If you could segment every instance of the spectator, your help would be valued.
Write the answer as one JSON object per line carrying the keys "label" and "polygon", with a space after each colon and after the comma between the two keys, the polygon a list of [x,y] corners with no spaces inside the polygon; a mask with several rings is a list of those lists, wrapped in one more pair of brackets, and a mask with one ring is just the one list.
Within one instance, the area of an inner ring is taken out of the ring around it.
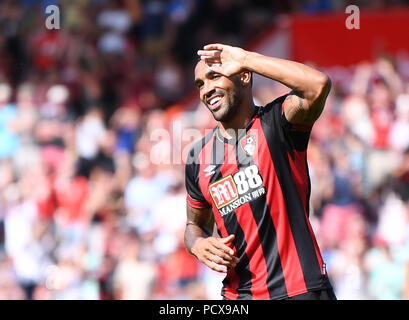
{"label": "spectator", "polygon": [[113,278],[114,298],[122,300],[141,300],[152,299],[152,295],[156,277],[156,269],[154,265],[148,262],[139,261],[139,245],[140,247],[139,239],[134,235],[132,234],[128,236],[127,243],[122,253],[118,264],[114,271]]}
{"label": "spectator", "polygon": [[9,84],[5,83],[0,83],[0,158],[12,157],[16,151],[18,147],[18,138],[13,131],[11,125],[15,119],[17,115],[15,104],[11,103],[12,88]]}

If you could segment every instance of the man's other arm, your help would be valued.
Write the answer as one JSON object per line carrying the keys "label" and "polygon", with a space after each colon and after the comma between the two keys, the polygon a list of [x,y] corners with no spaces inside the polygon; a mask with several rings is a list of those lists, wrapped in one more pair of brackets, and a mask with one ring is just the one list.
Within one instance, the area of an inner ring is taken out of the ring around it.
{"label": "man's other arm", "polygon": [[212,236],[214,223],[211,208],[200,209],[196,209],[187,204],[187,219],[184,238],[186,249],[200,261],[213,270],[220,272],[226,272],[226,267],[235,267],[238,261],[238,258],[234,256],[234,252],[228,245],[234,240],[234,235],[230,235],[225,238],[221,238]]}

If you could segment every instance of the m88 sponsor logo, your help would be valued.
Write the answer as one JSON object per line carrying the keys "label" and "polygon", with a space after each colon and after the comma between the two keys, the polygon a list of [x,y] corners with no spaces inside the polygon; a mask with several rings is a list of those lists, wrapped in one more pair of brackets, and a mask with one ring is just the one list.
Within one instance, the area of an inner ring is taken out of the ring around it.
{"label": "m88 sponsor logo", "polygon": [[254,164],[250,166],[213,183],[209,186],[209,190],[216,208],[219,210],[222,216],[237,208],[243,204],[253,200],[264,194],[265,190],[263,185],[263,181],[259,173],[258,165]]}

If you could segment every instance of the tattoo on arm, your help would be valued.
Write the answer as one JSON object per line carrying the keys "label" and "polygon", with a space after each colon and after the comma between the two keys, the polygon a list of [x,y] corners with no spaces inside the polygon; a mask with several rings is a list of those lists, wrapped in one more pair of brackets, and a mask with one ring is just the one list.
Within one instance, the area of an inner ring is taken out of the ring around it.
{"label": "tattoo on arm", "polygon": [[[294,103],[294,98],[296,97],[298,98],[298,106],[297,104],[296,108],[302,108],[303,104],[303,101],[301,97],[299,96],[302,94],[298,93],[294,92],[294,93],[288,95],[285,100],[287,100],[294,104],[295,106],[297,103]],[[295,100],[297,100],[296,98]]]}
{"label": "tattoo on arm", "polygon": [[309,106],[306,102],[302,93],[295,91],[291,91],[289,95],[286,98],[284,104],[284,110],[287,120],[293,123],[304,124],[312,125],[322,112],[325,104],[318,101],[313,105]]}
{"label": "tattoo on arm", "polygon": [[308,113],[308,109],[304,108],[304,103],[302,94],[298,92],[294,91],[293,91],[286,97],[285,102],[285,114],[287,119],[291,122],[300,122],[304,120]]}

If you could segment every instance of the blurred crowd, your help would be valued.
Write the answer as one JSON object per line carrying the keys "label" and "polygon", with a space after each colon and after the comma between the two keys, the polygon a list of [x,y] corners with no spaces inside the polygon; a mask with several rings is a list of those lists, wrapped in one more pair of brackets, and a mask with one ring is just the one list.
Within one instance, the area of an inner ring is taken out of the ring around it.
{"label": "blurred crowd", "polygon": [[384,55],[372,62],[365,62],[350,68],[334,67],[326,70],[334,84],[323,114],[312,131],[313,138],[309,147],[309,159],[314,190],[311,199],[319,238],[328,269],[332,276],[339,298],[355,299],[409,299],[409,57],[408,53],[402,52],[394,56]]}
{"label": "blurred crowd", "polygon": [[[88,0],[66,1],[4,0],[0,5],[0,299],[220,299],[222,276],[206,268],[185,251],[183,240],[185,216],[184,160],[194,138],[181,134],[195,128],[202,133],[216,124],[204,106],[186,110],[180,102],[192,89],[196,50],[206,43],[219,41],[243,47],[274,21],[274,16],[284,12],[335,10],[337,1],[292,1],[288,2],[179,0],[121,1]],[[308,154],[312,187],[310,216],[338,299],[409,299],[409,56],[403,53],[345,68],[337,66],[325,70],[331,77],[333,86],[323,114],[313,128]],[[253,88],[256,101],[260,106],[289,91],[282,85],[272,84]],[[47,30],[44,26],[45,6],[58,4],[61,15],[61,30]],[[373,1],[371,5],[382,6],[384,1]]]}

